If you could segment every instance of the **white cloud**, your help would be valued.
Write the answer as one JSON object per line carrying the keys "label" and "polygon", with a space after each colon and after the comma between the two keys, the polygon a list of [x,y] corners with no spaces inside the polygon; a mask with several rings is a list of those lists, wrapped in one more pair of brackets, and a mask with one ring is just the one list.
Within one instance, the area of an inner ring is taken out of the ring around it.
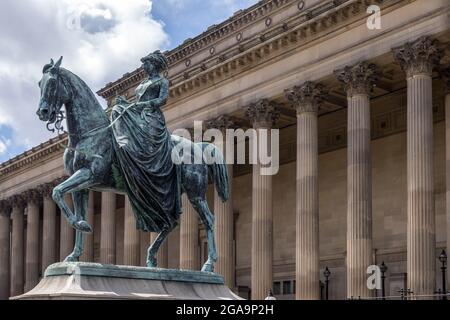
{"label": "white cloud", "polygon": [[[39,121],[35,114],[38,105],[39,93],[37,83],[42,75],[42,67],[52,58],[56,59],[64,55],[63,66],[77,74],[95,91],[140,65],[139,58],[156,49],[165,48],[168,44],[168,39],[161,23],[153,19],[150,14],[152,4],[151,0],[21,0],[3,2],[0,14],[0,125],[8,125],[15,129],[13,145],[23,145],[27,147],[38,144],[52,135],[45,130],[45,124]],[[6,144],[3,140],[0,149],[0,154],[6,151]]]}
{"label": "white cloud", "polygon": [[5,153],[8,148],[6,145],[6,143],[1,140],[0,141],[0,155]]}

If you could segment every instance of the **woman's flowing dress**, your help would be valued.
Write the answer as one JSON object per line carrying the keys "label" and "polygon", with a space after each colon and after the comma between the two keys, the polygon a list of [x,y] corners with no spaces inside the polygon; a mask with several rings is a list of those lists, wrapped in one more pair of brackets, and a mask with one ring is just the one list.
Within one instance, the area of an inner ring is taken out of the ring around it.
{"label": "woman's flowing dress", "polygon": [[116,140],[116,159],[121,172],[126,181],[125,186],[137,223],[137,229],[149,232],[158,232],[175,226],[181,213],[179,176],[178,169],[172,161],[171,154],[173,145],[170,134],[166,126],[164,115],[160,109],[165,103],[167,96],[167,92],[161,92],[165,79],[161,78],[156,80],[145,80],[136,90],[137,102],[152,102],[152,106],[142,107],[134,103],[130,105],[125,103],[114,106],[111,115],[114,136]]}

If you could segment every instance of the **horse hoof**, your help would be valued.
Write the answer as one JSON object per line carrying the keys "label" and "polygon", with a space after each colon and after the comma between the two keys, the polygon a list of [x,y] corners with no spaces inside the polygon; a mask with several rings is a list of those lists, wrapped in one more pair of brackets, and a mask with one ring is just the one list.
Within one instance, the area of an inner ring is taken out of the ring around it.
{"label": "horse hoof", "polygon": [[157,260],[155,258],[152,258],[148,259],[146,264],[148,268],[156,268],[157,266]]}
{"label": "horse hoof", "polygon": [[214,265],[212,263],[206,262],[203,266],[201,270],[203,272],[212,272],[210,273],[214,272]]}
{"label": "horse hoof", "polygon": [[77,262],[80,260],[73,255],[70,255],[64,259],[64,262]]}
{"label": "horse hoof", "polygon": [[75,229],[85,233],[92,233],[93,231],[91,226],[85,221],[79,221],[75,223],[74,226]]}

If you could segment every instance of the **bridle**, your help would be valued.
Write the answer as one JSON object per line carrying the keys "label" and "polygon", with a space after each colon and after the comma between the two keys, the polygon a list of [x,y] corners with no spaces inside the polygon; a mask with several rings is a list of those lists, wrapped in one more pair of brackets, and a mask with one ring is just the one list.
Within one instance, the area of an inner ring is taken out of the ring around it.
{"label": "bridle", "polygon": [[[69,95],[69,97],[72,97],[72,93],[67,90],[67,86],[65,82],[64,77],[61,76],[59,71],[57,71],[55,79],[56,83],[55,89],[51,96],[56,98],[55,103],[51,105],[52,111],[56,110],[60,105],[59,110],[55,111],[54,119],[49,120],[46,125],[47,130],[53,133],[57,131],[58,134],[64,133],[64,128],[62,124],[65,118],[64,112],[62,110],[62,102],[60,94],[60,90],[61,82],[65,90]],[[53,128],[51,127],[53,124]]]}

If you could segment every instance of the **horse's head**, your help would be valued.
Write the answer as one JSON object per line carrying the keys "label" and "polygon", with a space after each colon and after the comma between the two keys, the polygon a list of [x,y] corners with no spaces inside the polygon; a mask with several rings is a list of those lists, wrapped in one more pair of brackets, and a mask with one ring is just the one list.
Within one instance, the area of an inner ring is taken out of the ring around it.
{"label": "horse's head", "polygon": [[45,121],[49,124],[55,123],[58,119],[58,117],[61,112],[62,105],[70,100],[70,96],[64,83],[64,80],[61,74],[61,70],[62,56],[55,64],[52,59],[50,63],[45,65],[43,69],[43,75],[39,83],[41,94],[37,115],[41,121]]}

